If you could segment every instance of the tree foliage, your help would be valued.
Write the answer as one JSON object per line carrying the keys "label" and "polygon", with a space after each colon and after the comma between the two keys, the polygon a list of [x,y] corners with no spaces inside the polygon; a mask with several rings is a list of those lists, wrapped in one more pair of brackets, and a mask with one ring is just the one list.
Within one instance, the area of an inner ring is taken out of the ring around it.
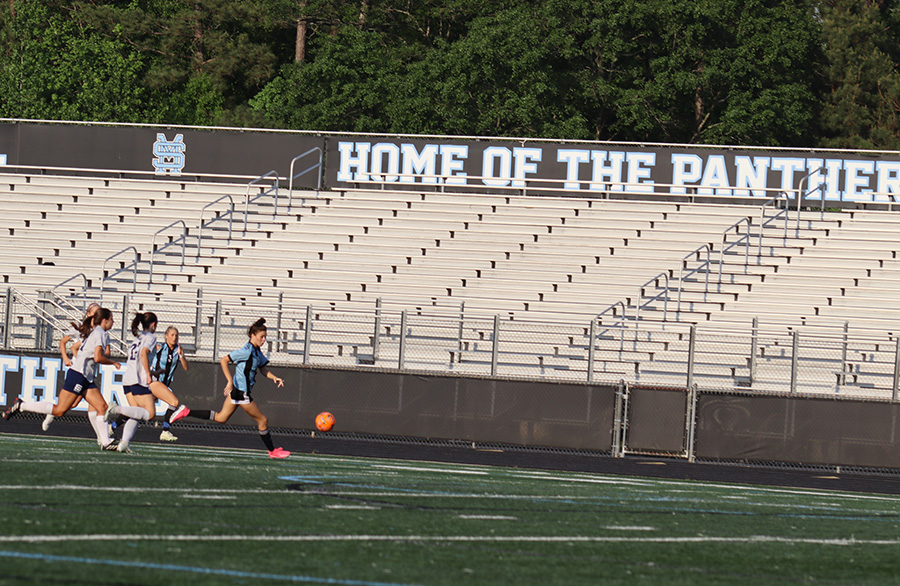
{"label": "tree foliage", "polygon": [[499,0],[490,3],[463,0],[9,0],[0,10],[0,114],[6,117],[209,125],[220,124],[342,131],[445,134],[698,143],[897,148],[900,129],[900,51],[897,0]]}

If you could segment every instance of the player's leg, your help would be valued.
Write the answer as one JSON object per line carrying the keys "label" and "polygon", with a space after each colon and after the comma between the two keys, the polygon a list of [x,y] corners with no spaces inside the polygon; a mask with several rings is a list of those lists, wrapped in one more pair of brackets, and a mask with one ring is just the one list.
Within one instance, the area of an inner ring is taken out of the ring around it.
{"label": "player's leg", "polygon": [[85,393],[84,398],[91,408],[88,413],[88,420],[95,432],[99,444],[103,450],[114,450],[117,443],[111,440],[106,422],[102,416],[108,405],[97,387],[89,387]]}
{"label": "player's leg", "polygon": [[276,448],[275,447],[267,427],[268,422],[267,418],[260,410],[257,404],[251,400],[249,403],[240,404],[241,407],[257,424],[260,436],[269,453],[270,457],[275,458],[286,458],[291,453],[280,447]]}
{"label": "player's leg", "polygon": [[159,438],[164,441],[176,441],[177,437],[172,434],[170,430],[170,423],[174,423],[190,414],[190,409],[183,405],[169,387],[160,381],[152,381],[150,387],[151,393],[157,398],[168,404],[171,408],[166,412],[163,421],[163,430]]}
{"label": "player's leg", "polygon": [[[132,439],[136,431],[140,420],[149,420],[152,413],[155,413],[155,401],[153,396],[149,391],[145,394],[126,393],[126,397],[129,403],[130,411],[134,411],[134,415],[140,415],[137,418],[129,417],[123,427],[122,437],[117,448],[118,452],[132,453],[129,447]],[[142,410],[144,413],[137,413],[137,410]],[[121,406],[119,411],[122,412]]]}

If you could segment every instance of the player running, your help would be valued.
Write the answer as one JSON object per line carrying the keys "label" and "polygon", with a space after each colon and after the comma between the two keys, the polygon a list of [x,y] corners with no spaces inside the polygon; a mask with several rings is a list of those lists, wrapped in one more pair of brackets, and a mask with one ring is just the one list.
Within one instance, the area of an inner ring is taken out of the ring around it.
{"label": "player running", "polygon": [[82,396],[96,413],[88,417],[97,437],[98,442],[103,450],[115,450],[117,446],[110,438],[104,417],[100,413],[106,413],[107,404],[95,383],[98,365],[113,365],[117,370],[121,363],[111,360],[108,354],[109,340],[108,330],[112,328],[114,320],[110,309],[100,307],[91,317],[86,317],[78,331],[84,340],[77,352],[68,371],[56,404],[49,400],[39,401],[22,401],[20,397],[2,415],[3,419],[8,419],[23,411],[53,415],[58,418],[68,412]]}
{"label": "player running", "polygon": [[[254,385],[257,372],[272,380],[278,388],[284,387],[284,380],[267,369],[268,360],[259,348],[266,342],[267,332],[264,319],[260,318],[248,328],[249,341],[241,348],[221,357],[220,364],[227,381],[224,391],[226,398],[220,411],[204,410],[193,410],[189,416],[221,423],[227,422],[239,406],[252,418],[256,421],[261,439],[265,445],[271,458],[281,459],[289,456],[290,452],[280,447],[275,448],[267,427],[268,421],[252,398],[250,393]],[[230,370],[231,362],[236,366],[234,376]],[[173,415],[172,423],[178,419]]]}
{"label": "player running", "polygon": [[186,406],[180,404],[171,387],[175,374],[177,363],[181,365],[184,370],[188,371],[188,364],[183,349],[179,344],[179,331],[173,326],[169,326],[164,333],[164,343],[157,345],[156,358],[152,365],[151,373],[156,379],[151,382],[150,391],[157,398],[169,404],[171,408],[166,412],[163,422],[163,430],[159,436],[159,440],[173,442],[179,439],[170,431],[170,419],[177,413],[176,421],[191,412]]}

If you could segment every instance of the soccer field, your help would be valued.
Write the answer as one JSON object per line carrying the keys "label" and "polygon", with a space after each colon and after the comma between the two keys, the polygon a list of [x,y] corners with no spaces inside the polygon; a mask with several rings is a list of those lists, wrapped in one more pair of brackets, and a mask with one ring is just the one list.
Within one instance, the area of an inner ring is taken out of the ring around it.
{"label": "soccer field", "polygon": [[534,584],[766,584],[777,583],[900,584],[900,497],[504,468],[297,454],[284,461],[269,460],[263,451],[143,444],[135,455],[99,452],[94,441],[1,434],[2,474],[0,481],[0,584],[262,584],[291,583],[359,585]]}

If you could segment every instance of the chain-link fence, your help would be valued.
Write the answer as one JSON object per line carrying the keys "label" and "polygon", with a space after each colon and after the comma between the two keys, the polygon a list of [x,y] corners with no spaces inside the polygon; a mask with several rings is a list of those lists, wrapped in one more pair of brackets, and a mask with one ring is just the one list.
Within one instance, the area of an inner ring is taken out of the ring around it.
{"label": "chain-link fence", "polygon": [[[102,300],[115,316],[113,351],[120,353],[131,336],[130,325],[134,312],[155,311],[160,319],[160,331],[171,325],[179,329],[181,343],[192,358],[212,361],[247,342],[247,327],[259,317],[266,318],[269,336],[265,350],[273,364],[431,372],[519,379],[631,384],[707,390],[739,390],[875,398],[897,400],[900,375],[900,340],[890,332],[851,332],[849,328],[797,330],[786,327],[760,327],[756,321],[742,328],[674,323],[616,321],[615,325],[535,322],[466,311],[464,306],[428,306],[403,309],[378,302],[368,311],[342,311],[333,303],[298,305],[286,302],[282,295],[266,296],[261,292],[255,297],[227,302],[197,296],[196,303],[173,303],[149,294],[135,294]],[[54,351],[71,322],[79,322],[89,299],[61,298],[49,293],[23,294],[8,288],[2,295],[3,310],[2,341],[4,349]]]}

